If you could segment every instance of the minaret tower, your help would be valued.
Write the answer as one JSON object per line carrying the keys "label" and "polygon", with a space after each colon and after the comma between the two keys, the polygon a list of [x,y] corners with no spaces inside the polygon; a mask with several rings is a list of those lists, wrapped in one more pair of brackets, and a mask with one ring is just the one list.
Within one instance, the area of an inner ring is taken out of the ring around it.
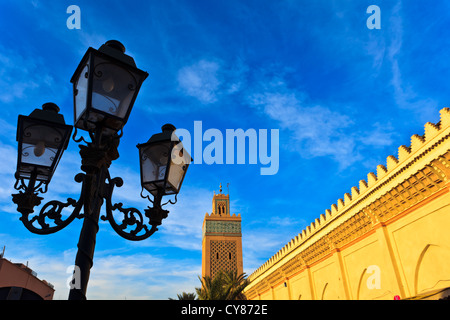
{"label": "minaret tower", "polygon": [[212,214],[206,213],[203,223],[202,252],[202,277],[209,276],[213,278],[220,270],[227,271],[237,271],[238,275],[243,273],[242,243],[241,224],[241,218],[240,214],[230,214],[230,206],[229,195],[222,194],[222,185],[220,184],[219,194],[214,193],[212,201]]}

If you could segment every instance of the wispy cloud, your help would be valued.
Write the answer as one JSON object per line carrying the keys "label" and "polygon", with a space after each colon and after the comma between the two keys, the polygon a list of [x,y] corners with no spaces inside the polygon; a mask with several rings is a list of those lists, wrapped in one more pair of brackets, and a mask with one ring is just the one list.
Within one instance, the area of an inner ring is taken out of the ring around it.
{"label": "wispy cloud", "polygon": [[0,188],[0,210],[10,213],[12,212],[16,213],[15,208],[11,204],[11,194],[16,193],[13,187],[15,182],[14,174],[15,172],[15,165],[17,162],[17,149],[10,145],[0,143],[0,161],[3,165],[1,166],[0,173],[0,181],[2,181]]}
{"label": "wispy cloud", "polygon": [[355,141],[352,137],[346,134],[344,130],[352,124],[352,120],[346,115],[333,111],[326,107],[319,105],[310,105],[303,101],[304,94],[291,90],[285,89],[284,84],[263,93],[256,93],[250,96],[249,102],[252,106],[262,109],[260,110],[272,119],[276,120],[283,129],[287,129],[291,134],[294,139],[294,143],[290,144],[291,151],[298,151],[304,158],[330,156],[339,162],[342,166],[346,166],[357,160],[355,157],[351,157],[354,150]]}
{"label": "wispy cloud", "polygon": [[[174,297],[183,291],[194,292],[194,288],[200,284],[197,276],[201,274],[201,262],[190,258],[180,259],[172,258],[159,254],[151,254],[142,252],[132,253],[122,253],[119,248],[115,253],[110,251],[103,252],[98,250],[95,255],[95,260],[91,272],[87,293],[87,298],[91,300],[102,299],[120,300],[125,299],[160,299],[165,300],[169,297]],[[9,243],[6,247],[5,258],[13,262],[27,264],[32,270],[36,272],[39,279],[43,279],[51,283],[55,289],[54,300],[66,300],[69,294],[69,288],[67,284],[73,270],[73,266],[76,250],[72,249],[59,253],[50,252],[45,246],[43,241],[39,241],[35,239],[17,239],[10,235],[0,234],[0,244]]]}
{"label": "wispy cloud", "polygon": [[422,123],[429,121],[434,118],[438,111],[439,106],[435,100],[431,98],[425,98],[421,97],[420,93],[415,90],[414,86],[404,79],[401,68],[402,61],[403,32],[404,34],[403,26],[402,11],[403,5],[401,0],[399,0],[392,10],[390,21],[391,30],[390,31],[390,42],[387,51],[387,57],[389,62],[390,62],[392,75],[391,82],[393,89],[394,99],[398,107],[409,110],[415,113],[419,122]]}
{"label": "wispy cloud", "polygon": [[[195,286],[199,286],[199,281],[196,276],[201,274],[201,264],[190,259],[182,260],[171,259],[161,256],[144,253],[129,255],[113,255],[101,256],[101,252],[99,257],[96,260],[93,268],[88,291],[89,299],[150,299],[165,300],[170,297],[174,297],[183,291],[194,292]],[[116,293],[114,296],[111,295],[112,291]],[[182,270],[182,272],[176,272],[176,270]]]}
{"label": "wispy cloud", "polygon": [[186,94],[193,97],[206,104],[216,102],[217,100],[217,93],[220,83],[218,76],[219,65],[217,62],[204,60],[202,60],[192,65],[183,67],[179,70],[177,79],[180,87]]}
{"label": "wispy cloud", "polygon": [[10,111],[13,110],[20,112],[23,105],[28,104],[27,111],[23,114],[29,114],[34,108],[38,108],[44,103],[51,101],[57,102],[59,104],[62,98],[71,94],[70,87],[56,79],[62,74],[56,74],[51,71],[45,59],[30,52],[22,52],[10,47],[0,46],[0,86],[2,89],[0,92],[0,102],[6,105],[13,106],[15,108],[3,108],[1,113],[3,118],[7,118]]}
{"label": "wispy cloud", "polygon": [[382,147],[389,146],[393,145],[397,134],[394,127],[390,123],[386,123],[382,124],[379,122],[375,122],[372,126],[372,130],[366,132],[360,133],[360,142],[365,145],[377,147]]}
{"label": "wispy cloud", "polygon": [[270,118],[277,121],[281,128],[288,131],[294,143],[289,143],[289,150],[300,154],[303,158],[330,157],[338,163],[341,171],[354,163],[364,159],[360,151],[366,146],[377,147],[384,147],[393,144],[393,127],[374,123],[369,127],[363,128],[352,120],[351,116],[340,111],[335,111],[326,105],[314,104],[308,101],[307,94],[294,89],[289,89],[283,80],[279,79],[275,82],[269,80],[270,85],[260,91],[249,95],[249,104]]}
{"label": "wispy cloud", "polygon": [[179,196],[176,205],[167,205],[166,209],[170,210],[169,216],[163,222],[161,230],[165,245],[167,245],[188,250],[201,251],[201,242],[202,232],[201,228],[203,221],[206,212],[211,210],[211,203],[212,195],[210,190],[194,187],[188,187],[184,186],[183,192]]}
{"label": "wispy cloud", "polygon": [[[263,75],[258,80],[247,71],[251,69],[242,62],[234,69],[228,67],[217,59],[211,59],[198,62],[180,69],[178,73],[178,83],[185,94],[194,97],[203,104],[208,104],[216,102],[225,103],[229,95],[239,93],[240,103],[244,105],[248,105],[258,112],[275,121],[283,129],[290,133],[293,143],[290,144],[289,151],[301,153],[302,158],[329,157],[335,160],[339,165],[340,169],[344,169],[363,158],[359,151],[363,146],[381,147],[390,146],[393,142],[393,127],[374,123],[362,130],[356,124],[350,115],[343,112],[344,108],[331,108],[332,100],[326,103],[315,103],[308,98],[308,93],[295,89],[290,88],[284,77],[290,71],[281,69],[274,73],[271,67],[259,72]],[[374,63],[379,67],[382,54],[378,52],[374,58]]]}
{"label": "wispy cloud", "polygon": [[4,103],[10,103],[17,99],[23,99],[26,92],[27,95],[31,91],[39,87],[42,82],[47,83],[51,83],[51,76],[40,73],[43,69],[35,57],[27,57],[13,50],[0,46],[0,86],[3,88],[0,94],[0,101]]}
{"label": "wispy cloud", "polygon": [[180,68],[177,73],[177,83],[182,93],[188,96],[195,98],[200,102],[205,105],[217,102],[223,102],[222,99],[239,92],[243,89],[246,81],[246,75],[248,68],[243,61],[239,60],[225,62],[219,59],[211,58],[213,59],[202,59],[192,64]]}

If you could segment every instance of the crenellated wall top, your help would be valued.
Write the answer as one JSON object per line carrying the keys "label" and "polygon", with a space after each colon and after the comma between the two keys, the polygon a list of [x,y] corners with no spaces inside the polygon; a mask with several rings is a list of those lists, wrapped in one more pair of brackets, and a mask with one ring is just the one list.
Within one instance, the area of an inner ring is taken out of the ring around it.
{"label": "crenellated wall top", "polygon": [[[299,248],[306,248],[320,238],[328,227],[335,228],[390,190],[425,167],[432,161],[449,154],[450,146],[450,108],[442,108],[440,112],[440,121],[435,124],[429,122],[424,125],[424,135],[414,134],[411,138],[409,146],[402,145],[398,148],[397,155],[388,155],[385,164],[379,164],[374,172],[368,172],[366,180],[360,180],[357,186],[354,186],[335,203],[295,237],[268,260],[251,274],[249,278],[252,282],[271,268],[292,252]],[[446,173],[442,175],[444,180],[448,184],[450,164],[446,157],[442,162]]]}

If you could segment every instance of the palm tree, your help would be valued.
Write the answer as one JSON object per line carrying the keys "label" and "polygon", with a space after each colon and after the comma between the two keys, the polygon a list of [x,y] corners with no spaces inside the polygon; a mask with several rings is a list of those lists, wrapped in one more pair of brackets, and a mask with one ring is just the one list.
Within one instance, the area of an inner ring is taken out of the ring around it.
{"label": "palm tree", "polygon": [[245,273],[238,275],[236,271],[221,271],[213,278],[207,276],[202,279],[199,277],[202,284],[202,288],[196,288],[196,290],[199,300],[245,300],[246,298],[242,292],[249,282],[245,277]]}
{"label": "palm tree", "polygon": [[246,277],[245,273],[239,274],[238,276],[237,271],[230,271],[225,273],[226,283],[230,288],[229,295],[229,299],[226,300],[246,300],[246,298],[242,291],[246,288],[245,287],[249,284],[249,280]]}
{"label": "palm tree", "polygon": [[198,296],[199,300],[226,300],[228,293],[224,286],[224,276],[222,272],[220,272],[213,278],[206,276],[202,279],[199,277],[200,282],[201,280],[202,288],[196,288],[196,292]]}
{"label": "palm tree", "polygon": [[[178,300],[196,300],[196,294],[194,293],[188,293],[184,292],[181,294],[177,294]],[[174,300],[176,299],[170,298],[168,299],[170,300]]]}

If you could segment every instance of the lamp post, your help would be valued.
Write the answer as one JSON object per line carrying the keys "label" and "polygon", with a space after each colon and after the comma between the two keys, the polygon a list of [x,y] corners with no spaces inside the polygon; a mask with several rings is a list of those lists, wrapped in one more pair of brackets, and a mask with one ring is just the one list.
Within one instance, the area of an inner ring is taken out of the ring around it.
{"label": "lamp post", "polygon": [[[120,42],[113,40],[107,42],[97,50],[89,48],[77,68],[71,80],[73,84],[75,130],[72,139],[79,144],[81,159],[81,172],[73,179],[82,185],[79,200],[68,198],[66,202],[52,200],[43,205],[37,214],[33,214],[35,206],[39,206],[43,198],[38,195],[47,191],[51,178],[72,134],[73,127],[66,124],[58,106],[52,103],[47,103],[27,116],[19,115],[17,131],[18,157],[15,188],[20,193],[12,194],[13,202],[17,204],[17,209],[22,215],[20,219],[28,230],[37,234],[51,234],[64,228],[76,218],[84,220],[79,238],[75,264],[79,273],[74,275],[69,295],[70,300],[86,300],[86,292],[94,254],[99,218],[108,222],[117,233],[126,239],[136,241],[146,239],[152,235],[169,213],[161,207],[170,202],[174,205],[191,159],[174,133],[175,127],[169,124],[163,125],[161,133],[153,135],[147,143],[137,145],[139,150],[142,192],[141,197],[149,200],[152,204],[141,213],[137,208],[124,208],[122,203],[112,203],[112,195],[115,187],[121,187],[124,181],[119,177],[111,178],[109,171],[110,164],[119,157],[117,148],[133,105],[142,84],[149,74],[137,68],[132,58],[125,54],[125,48]],[[76,137],[78,129],[89,132],[90,141]],[[164,195],[175,195],[175,200],[160,204]],[[72,214],[63,218],[62,210],[73,206]],[[105,214],[100,216],[102,204],[105,203]],[[123,218],[120,222],[116,221],[118,214]],[[150,195],[144,195],[144,190],[148,191]]]}

